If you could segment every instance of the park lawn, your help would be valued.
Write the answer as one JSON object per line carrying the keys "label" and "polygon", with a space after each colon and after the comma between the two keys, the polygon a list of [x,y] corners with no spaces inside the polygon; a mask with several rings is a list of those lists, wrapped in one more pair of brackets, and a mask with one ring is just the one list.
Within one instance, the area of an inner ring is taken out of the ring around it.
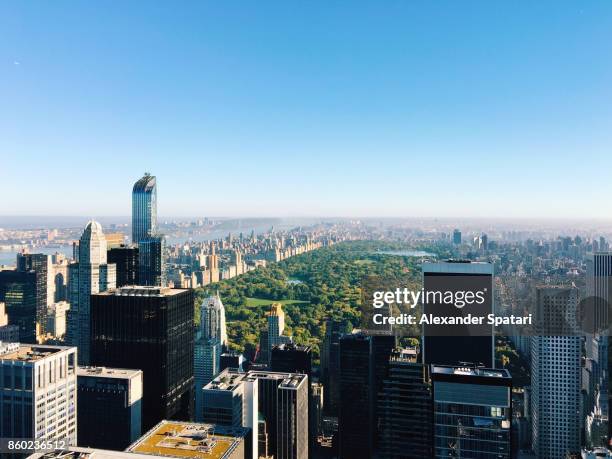
{"label": "park lawn", "polygon": [[282,300],[275,300],[255,298],[247,297],[246,300],[245,305],[248,307],[265,306],[269,305],[273,303],[280,303],[284,305],[289,304],[307,304],[309,301],[293,300],[288,299]]}

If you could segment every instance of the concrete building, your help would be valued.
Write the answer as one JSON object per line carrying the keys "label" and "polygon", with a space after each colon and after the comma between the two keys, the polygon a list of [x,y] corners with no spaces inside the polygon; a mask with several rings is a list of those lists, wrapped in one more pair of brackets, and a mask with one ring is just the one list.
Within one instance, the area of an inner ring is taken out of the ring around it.
{"label": "concrete building", "polygon": [[0,342],[15,342],[19,341],[19,325],[9,325],[8,316],[6,313],[5,304],[6,303],[0,302]]}
{"label": "concrete building", "polygon": [[61,339],[65,336],[67,328],[67,320],[68,312],[70,309],[70,304],[65,301],[59,301],[61,302],[54,303],[48,307],[47,318],[47,326],[46,328],[47,334],[56,339]]}
{"label": "concrete building", "polygon": [[203,388],[203,410],[202,417],[204,422],[227,427],[241,427],[248,428],[251,432],[247,443],[246,456],[250,459],[258,459],[260,455],[258,451],[259,424],[258,419],[258,379],[246,373],[242,373],[231,369],[226,369]]}
{"label": "concrete building", "polygon": [[69,287],[70,309],[68,315],[67,343],[79,348],[79,365],[88,365],[90,361],[91,324],[90,315],[90,296],[99,292],[115,288],[116,280],[115,264],[107,264],[107,243],[100,223],[92,220],[87,225],[80,239],[78,247],[78,263],[69,265]]}
{"label": "concrete building", "polygon": [[72,347],[9,343],[0,343],[0,372],[3,376],[0,388],[0,407],[3,414],[0,418],[0,437],[5,438],[16,438],[46,440],[66,439],[69,444],[76,445],[77,441],[77,378],[76,374],[77,356],[77,349]]}
{"label": "concrete building", "polygon": [[248,429],[238,428],[228,428],[215,425],[168,421],[162,421],[134,443],[125,451],[116,451],[79,447],[73,447],[48,453],[39,453],[32,455],[27,459],[159,459],[163,458],[186,459],[246,459],[245,452],[245,438],[248,434]]}
{"label": "concrete building", "polygon": [[576,319],[576,310],[578,302],[578,289],[574,287],[564,287],[545,286],[536,288],[536,336],[532,337],[531,372],[531,393],[532,449],[540,459],[557,459],[564,456],[567,451],[580,451],[581,412],[581,336],[572,334]]}

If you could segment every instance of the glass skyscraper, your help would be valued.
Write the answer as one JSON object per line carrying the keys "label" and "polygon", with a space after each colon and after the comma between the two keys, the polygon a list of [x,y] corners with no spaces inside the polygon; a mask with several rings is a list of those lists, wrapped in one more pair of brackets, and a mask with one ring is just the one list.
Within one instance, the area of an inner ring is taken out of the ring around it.
{"label": "glass skyscraper", "polygon": [[145,172],[145,175],[136,182],[133,187],[132,198],[132,243],[139,244],[141,240],[154,235],[157,229],[157,198],[156,177]]}

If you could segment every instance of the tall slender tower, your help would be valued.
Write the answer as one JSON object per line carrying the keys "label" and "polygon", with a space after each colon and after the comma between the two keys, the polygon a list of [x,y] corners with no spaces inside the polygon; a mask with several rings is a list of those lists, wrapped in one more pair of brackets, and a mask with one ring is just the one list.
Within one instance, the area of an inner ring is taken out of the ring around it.
{"label": "tall slender tower", "polygon": [[92,220],[87,225],[80,239],[78,251],[78,262],[69,266],[69,285],[71,306],[69,313],[68,342],[72,345],[78,347],[78,358],[80,366],[89,364],[90,332],[90,295],[114,288],[116,284],[116,270],[114,264],[107,265],[107,243],[100,224]]}
{"label": "tall slender tower", "polygon": [[146,173],[133,185],[132,200],[132,244],[138,246],[139,284],[146,286],[166,286],[166,274],[165,265],[166,249],[164,236],[157,232],[157,196],[156,177]]}
{"label": "tall slender tower", "polygon": [[531,390],[532,448],[539,459],[556,459],[564,456],[567,451],[580,451],[581,375],[581,336],[571,333],[576,324],[576,310],[578,303],[578,289],[574,287],[550,286],[537,287],[536,294],[536,336],[532,337],[531,353]]}
{"label": "tall slender tower", "polygon": [[204,300],[200,308],[201,313],[200,320],[200,327],[194,349],[195,404],[196,410],[195,416],[197,421],[202,421],[204,410],[203,388],[216,377],[220,370],[220,359],[222,351],[222,346],[227,346],[227,337],[225,317],[225,310],[218,293]]}
{"label": "tall slender tower", "polygon": [[157,229],[157,198],[156,177],[146,173],[133,185],[132,200],[132,243],[137,244],[142,240],[155,234]]}

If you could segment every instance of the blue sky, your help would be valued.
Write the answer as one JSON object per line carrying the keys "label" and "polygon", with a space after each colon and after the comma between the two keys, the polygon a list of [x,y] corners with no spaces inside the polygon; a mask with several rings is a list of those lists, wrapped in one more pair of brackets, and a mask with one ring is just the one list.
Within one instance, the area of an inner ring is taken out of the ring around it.
{"label": "blue sky", "polygon": [[0,215],[129,215],[131,184],[146,170],[158,176],[159,214],[167,216],[382,216],[553,217],[608,218],[612,213],[612,2],[368,1],[271,1],[163,2],[139,1],[72,2],[0,1]]}

